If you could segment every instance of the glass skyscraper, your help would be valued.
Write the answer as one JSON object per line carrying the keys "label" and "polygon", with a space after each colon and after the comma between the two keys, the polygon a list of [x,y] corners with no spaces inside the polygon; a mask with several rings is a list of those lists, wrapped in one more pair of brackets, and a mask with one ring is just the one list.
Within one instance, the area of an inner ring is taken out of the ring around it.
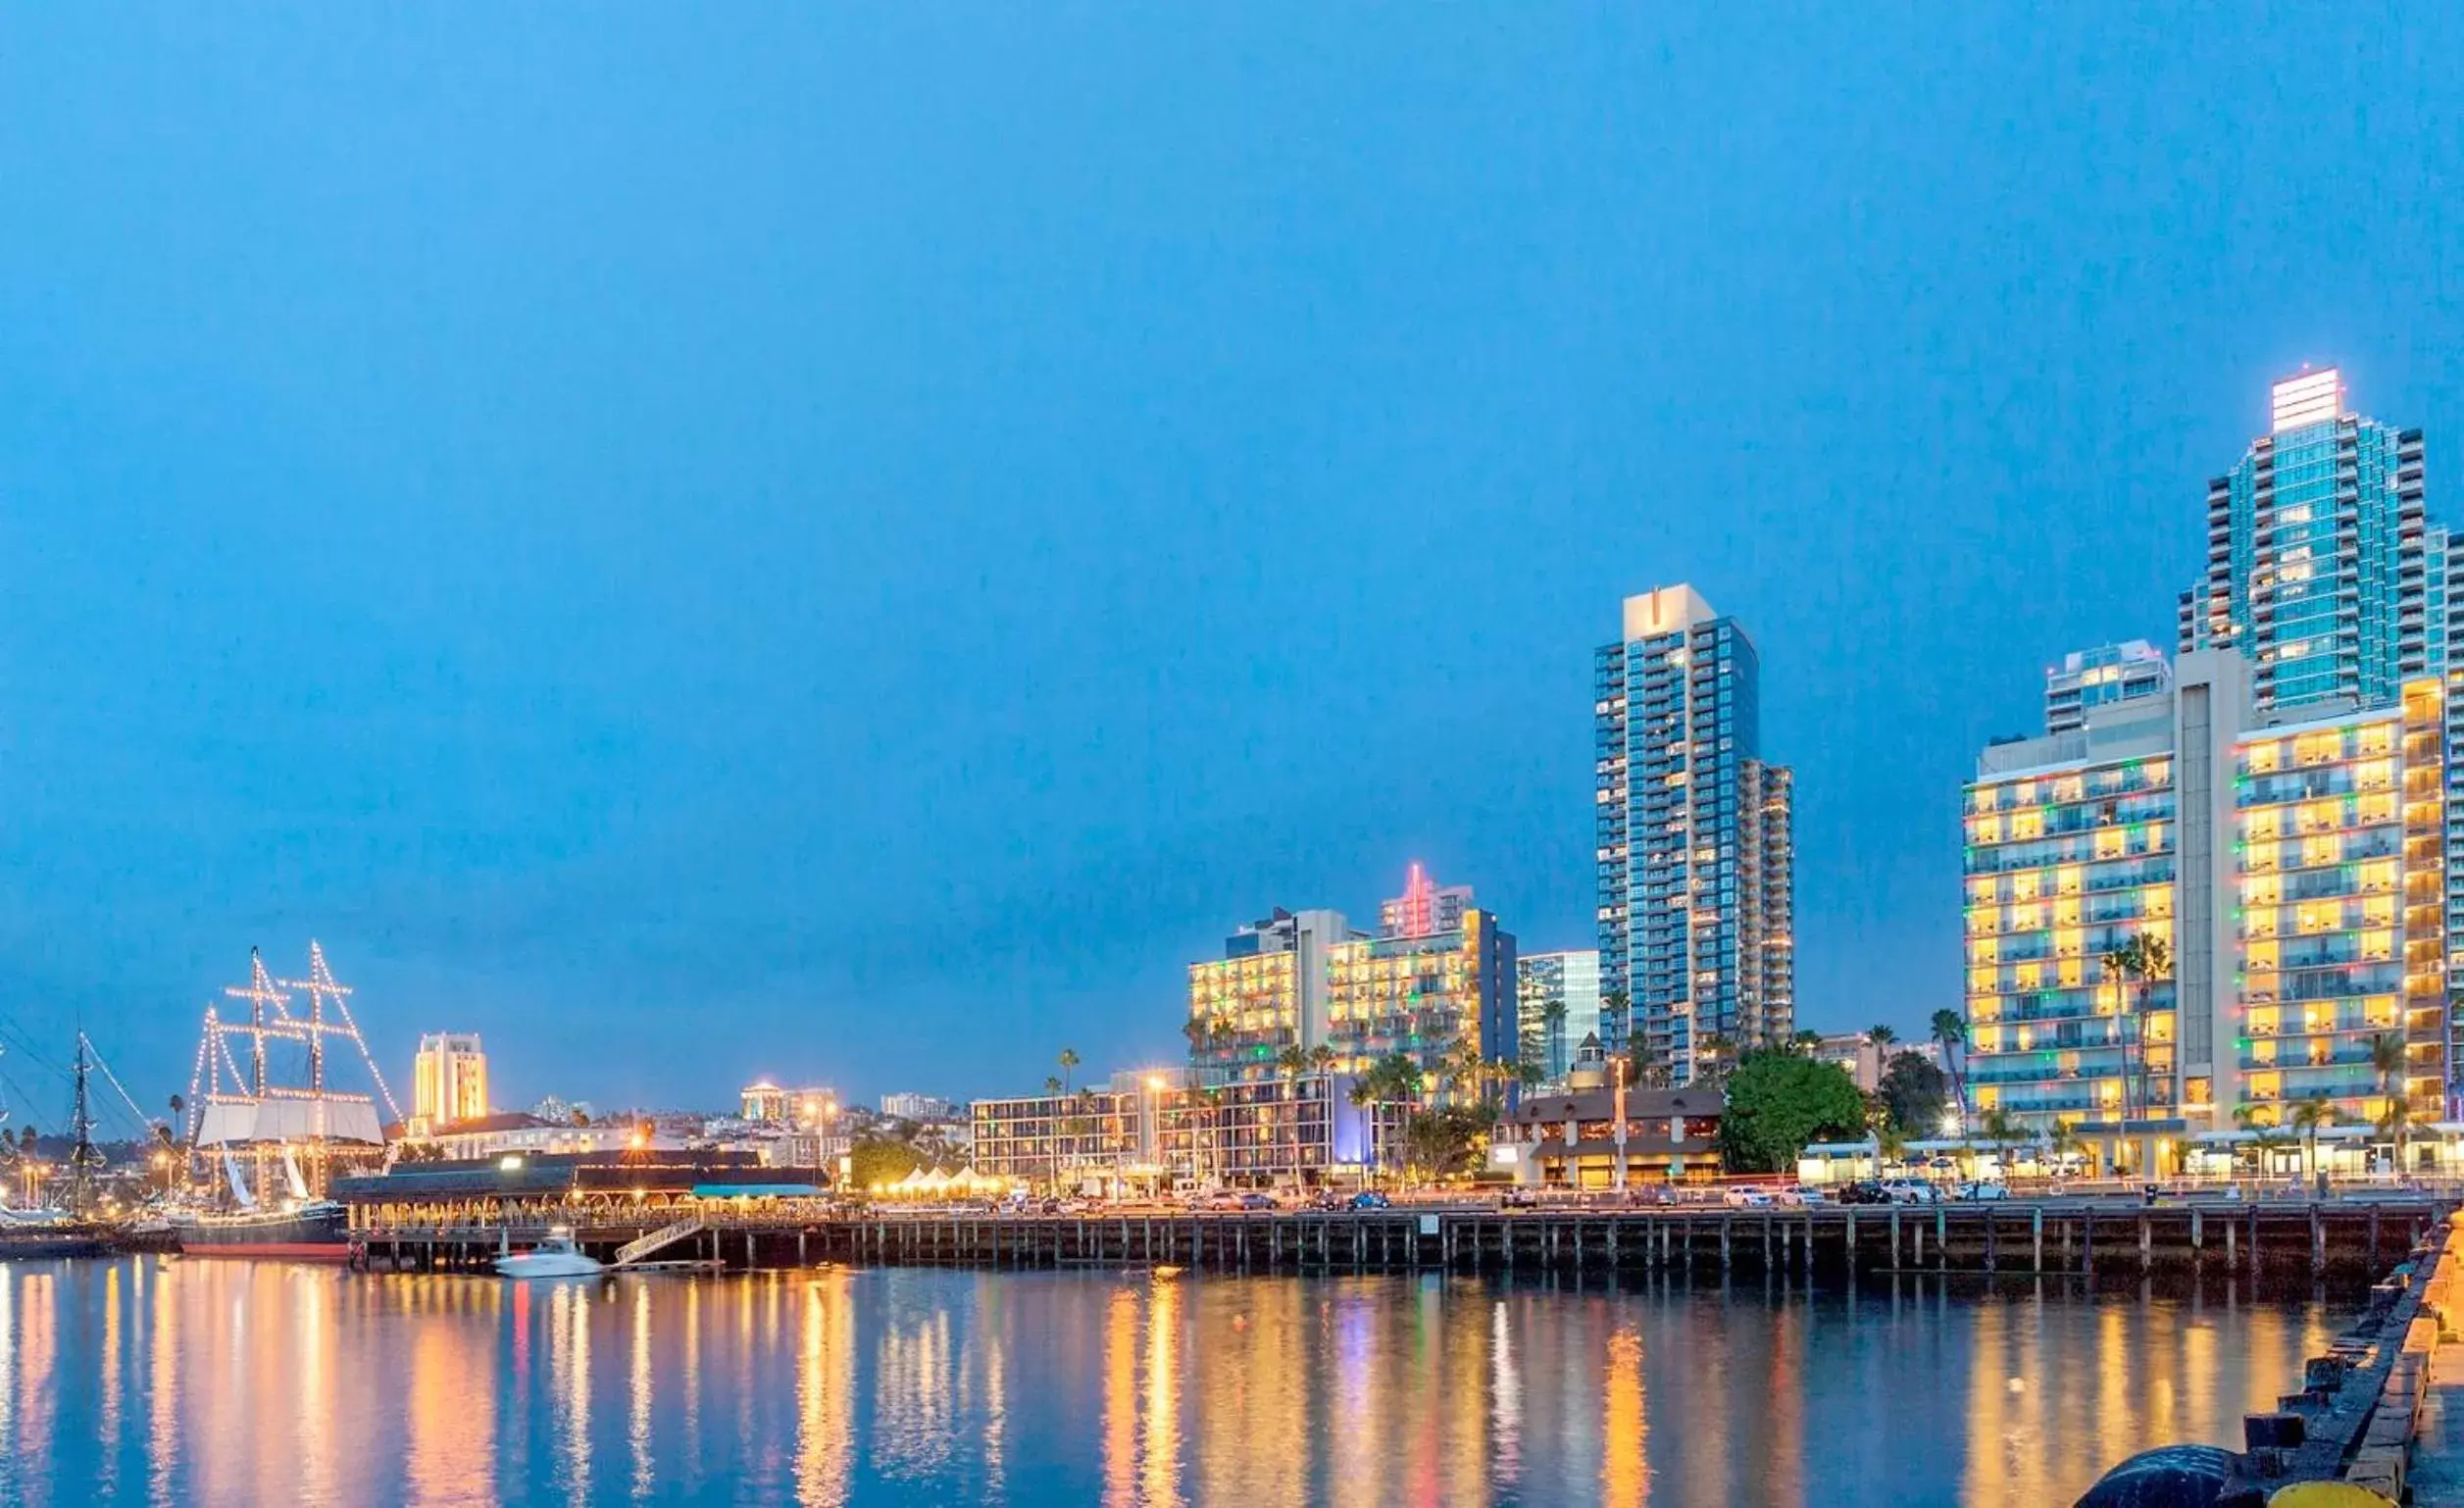
{"label": "glass skyscraper", "polygon": [[1760,758],[1758,653],[1741,627],[1684,584],[1625,599],[1622,639],[1594,651],[1596,847],[1603,1045],[1611,1052],[1636,1051],[1647,1072],[1677,1083],[1691,1081],[1698,1059],[1721,1042],[1732,1050],[1785,1040],[1793,1030],[1791,771]]}
{"label": "glass skyscraper", "polygon": [[2233,471],[2209,481],[2207,511],[2208,558],[2205,579],[2180,596],[2180,648],[2235,647],[2253,662],[2252,694],[2259,714],[2390,707],[2408,679],[2446,672],[2445,531],[2429,525],[2424,498],[2423,435],[2346,412],[2340,375],[2333,369],[2285,379],[2272,387],[2271,432],[2254,440]]}

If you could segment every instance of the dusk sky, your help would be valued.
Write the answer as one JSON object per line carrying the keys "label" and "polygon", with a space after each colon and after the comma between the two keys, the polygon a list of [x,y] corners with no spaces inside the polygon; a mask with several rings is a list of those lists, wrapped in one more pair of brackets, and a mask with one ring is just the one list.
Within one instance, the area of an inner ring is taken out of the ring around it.
{"label": "dusk sky", "polygon": [[2464,8],[1841,7],[1148,7],[27,8],[0,29],[0,1016],[64,1058],[79,1015],[142,1099],[185,1089],[200,1012],[259,945],[286,973],[322,938],[401,1090],[418,1031],[482,1032],[499,1099],[718,1106],[752,1076],[961,1094],[1034,1086],[1066,1042],[1095,1071],[1178,1056],[1186,964],[1276,904],[1373,915],[1414,859],[1476,890],[1530,951],[1592,941],[1590,660],[1628,593],[1685,580],[1747,625],[1763,655],[1765,756],[1797,769],[1799,1023],[1903,1030],[1958,999],[1958,787],[1987,734],[2036,729],[2046,661],[2103,638],[2173,638],[2175,595],[2200,566],[2204,487],[2265,425],[2266,383],[2305,362],[2341,365],[2361,412],[2428,430],[2433,517],[2464,519]]}

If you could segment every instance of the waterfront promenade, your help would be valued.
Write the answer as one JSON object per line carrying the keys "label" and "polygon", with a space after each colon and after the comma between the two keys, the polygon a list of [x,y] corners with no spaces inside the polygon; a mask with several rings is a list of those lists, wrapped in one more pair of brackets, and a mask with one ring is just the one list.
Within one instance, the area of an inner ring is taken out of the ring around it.
{"label": "waterfront promenade", "polygon": [[[2053,1199],[1890,1207],[1585,1209],[1512,1211],[1471,1206],[1403,1206],[1372,1211],[1190,1212],[1156,1209],[1066,1215],[707,1211],[680,1219],[612,1210],[561,1219],[592,1254],[760,1270],[835,1263],[1015,1270],[1083,1267],[1169,1267],[1227,1272],[1568,1271],[1838,1275],[1932,1273],[2086,1276],[2163,1271],[2280,1276],[2381,1273],[2455,1206],[2427,1196],[2354,1199],[2140,1203],[2109,1199]],[[353,1233],[361,1265],[378,1271],[477,1269],[546,1234],[547,1221],[420,1217],[416,1212],[359,1226]]]}

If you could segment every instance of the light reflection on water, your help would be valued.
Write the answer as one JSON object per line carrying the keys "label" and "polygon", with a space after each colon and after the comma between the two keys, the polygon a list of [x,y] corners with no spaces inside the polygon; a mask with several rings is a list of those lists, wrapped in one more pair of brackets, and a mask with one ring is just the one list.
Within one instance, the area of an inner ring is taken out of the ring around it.
{"label": "light reflection on water", "polygon": [[1820,1504],[2067,1502],[2112,1460],[2159,1440],[2236,1440],[2241,1412],[2269,1405],[2332,1334],[2329,1310],[2238,1300],[2221,1283],[2185,1299],[2071,1295],[2063,1287],[1946,1291],[1938,1282],[1845,1296],[1679,1285],[1577,1288],[1444,1278],[1318,1280],[824,1270],[719,1279],[648,1277],[524,1286],[477,1277],[353,1276],[319,1267],[141,1260],[0,1266],[0,1503],[423,1504],[669,1502],[1105,1504],[1109,1508],[1411,1503]]}

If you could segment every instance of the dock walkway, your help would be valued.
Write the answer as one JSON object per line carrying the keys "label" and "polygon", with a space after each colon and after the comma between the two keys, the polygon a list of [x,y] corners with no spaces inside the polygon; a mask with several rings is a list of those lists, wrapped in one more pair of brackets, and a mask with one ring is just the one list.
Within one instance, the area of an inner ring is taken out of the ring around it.
{"label": "dock walkway", "polygon": [[[2417,1241],[2446,1207],[2428,1200],[2180,1202],[2150,1206],[2092,1200],[2007,1201],[1898,1207],[1602,1209],[1507,1211],[1468,1206],[1399,1206],[1378,1211],[1097,1212],[1083,1215],[714,1213],[669,1252],[738,1269],[792,1268],[825,1263],[1009,1269],[1168,1267],[1226,1272],[1591,1271],[1843,1274],[2104,1275],[2174,1271],[2284,1276],[2380,1270]],[[482,1269],[504,1246],[536,1240],[545,1228],[425,1224],[416,1219],[353,1229],[360,1265],[383,1271]],[[578,1244],[605,1260],[667,1222],[616,1217],[573,1221]]]}

